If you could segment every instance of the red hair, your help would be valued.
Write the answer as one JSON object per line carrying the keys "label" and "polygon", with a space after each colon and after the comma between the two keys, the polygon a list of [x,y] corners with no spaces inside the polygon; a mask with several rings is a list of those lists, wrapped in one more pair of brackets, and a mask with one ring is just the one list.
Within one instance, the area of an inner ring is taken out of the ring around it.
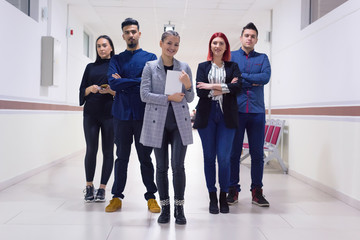
{"label": "red hair", "polygon": [[214,38],[219,37],[223,39],[226,45],[226,49],[223,55],[222,60],[225,61],[230,61],[231,57],[230,45],[227,38],[225,34],[221,32],[215,32],[211,37],[209,42],[209,46],[207,59],[208,61],[212,61],[213,59],[213,54],[211,50],[211,44]]}

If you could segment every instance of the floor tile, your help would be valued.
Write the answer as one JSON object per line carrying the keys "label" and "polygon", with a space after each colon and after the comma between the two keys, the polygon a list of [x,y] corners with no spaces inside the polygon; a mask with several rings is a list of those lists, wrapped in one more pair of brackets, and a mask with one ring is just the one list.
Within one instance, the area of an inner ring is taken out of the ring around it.
{"label": "floor tile", "polygon": [[[145,190],[140,175],[140,166],[134,147],[132,150],[128,170],[128,177],[122,209],[113,213],[106,213],[105,208],[112,196],[111,191],[113,176],[109,180],[106,192],[106,203],[85,203],[83,199],[85,184],[83,164],[83,154],[64,161],[0,192],[0,233],[1,239],[17,240],[24,239],[30,240],[65,239],[88,240],[117,240],[122,239],[139,240],[143,239],[150,240],[154,239],[179,240],[197,239],[201,240],[224,239],[269,240],[316,240],[320,239],[333,240],[344,239],[351,240],[360,239],[360,211],[349,206],[325,193],[282,172],[278,167],[271,164],[264,166],[264,194],[270,203],[270,208],[262,208],[251,204],[251,194],[249,190],[251,182],[250,173],[251,161],[245,160],[241,166],[240,178],[242,190],[239,194],[239,202],[230,207],[230,214],[208,214],[209,200],[203,170],[202,148],[198,134],[194,130],[194,144],[189,146],[185,162],[186,175],[185,210],[187,221],[185,226],[176,225],[173,216],[173,203],[172,174],[170,168],[169,173],[171,212],[171,220],[169,224],[157,224],[159,214],[149,213],[144,195]],[[99,186],[102,156],[99,152],[99,160],[94,181],[95,187]],[[152,153],[154,164],[156,159]]]}

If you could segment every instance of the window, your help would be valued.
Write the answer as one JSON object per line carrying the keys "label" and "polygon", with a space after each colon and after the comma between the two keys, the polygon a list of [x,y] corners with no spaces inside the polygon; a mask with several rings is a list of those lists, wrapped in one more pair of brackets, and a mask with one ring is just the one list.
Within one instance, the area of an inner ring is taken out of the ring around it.
{"label": "window", "polygon": [[90,38],[89,34],[88,34],[85,32],[83,32],[83,47],[84,55],[88,57],[89,59],[90,57]]}
{"label": "window", "polygon": [[304,28],[317,20],[347,1],[348,0],[302,0],[302,15],[301,28]]}
{"label": "window", "polygon": [[5,0],[23,12],[27,15],[30,16],[30,0]]}
{"label": "window", "polygon": [[28,16],[37,21],[39,20],[39,0],[5,0],[8,2],[12,5],[17,8]]}

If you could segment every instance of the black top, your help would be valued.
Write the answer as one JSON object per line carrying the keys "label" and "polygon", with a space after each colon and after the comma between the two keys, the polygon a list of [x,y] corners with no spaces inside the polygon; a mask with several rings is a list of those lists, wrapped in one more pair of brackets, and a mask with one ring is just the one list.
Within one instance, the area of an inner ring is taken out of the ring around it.
{"label": "black top", "polygon": [[164,65],[165,72],[167,73],[167,70],[173,70],[173,65],[171,66],[166,66]]}
{"label": "black top", "polygon": [[107,74],[109,65],[110,59],[101,59],[93,63],[89,63],[86,68],[83,76],[79,91],[79,101],[81,107],[85,102],[84,111],[84,115],[88,115],[96,117],[112,117],[112,112],[111,114],[113,100],[113,96],[110,94],[91,93],[85,97],[85,89],[90,86],[95,84],[99,86],[103,84],[108,84]]}
{"label": "black top", "polygon": [[[230,91],[231,92],[223,95],[223,111],[225,124],[227,128],[238,128],[238,109],[236,96],[241,90],[241,73],[239,69],[238,64],[234,62],[230,62],[225,61],[226,80],[225,81]],[[213,98],[209,97],[210,90],[196,88],[198,98],[199,96],[199,101],[196,107],[197,108],[195,121],[193,127],[197,129],[200,128],[204,128],[207,126],[210,113],[211,109],[212,99]],[[199,64],[197,71],[196,82],[202,82],[209,83],[208,76],[210,70],[212,65],[211,61],[207,61]],[[231,82],[234,77],[236,77],[239,79],[236,84]]]}

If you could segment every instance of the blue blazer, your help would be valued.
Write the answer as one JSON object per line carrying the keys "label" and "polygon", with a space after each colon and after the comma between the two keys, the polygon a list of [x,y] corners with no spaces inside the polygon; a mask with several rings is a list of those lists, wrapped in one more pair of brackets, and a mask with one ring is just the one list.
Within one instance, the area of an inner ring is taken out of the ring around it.
{"label": "blue blazer", "polygon": [[[230,91],[230,93],[223,95],[223,112],[224,116],[225,124],[227,128],[238,128],[238,109],[236,96],[241,90],[241,73],[239,69],[238,64],[234,62],[225,62],[226,79],[225,83],[226,83]],[[212,98],[208,97],[211,90],[200,89],[196,88],[197,94],[199,101],[196,108],[196,116],[193,128],[205,128],[208,123],[208,119],[210,114]],[[202,82],[209,83],[208,76],[209,72],[211,69],[211,61],[205,61],[207,62],[199,63],[197,71],[196,82]],[[240,78],[236,83],[230,83],[234,77]]]}

